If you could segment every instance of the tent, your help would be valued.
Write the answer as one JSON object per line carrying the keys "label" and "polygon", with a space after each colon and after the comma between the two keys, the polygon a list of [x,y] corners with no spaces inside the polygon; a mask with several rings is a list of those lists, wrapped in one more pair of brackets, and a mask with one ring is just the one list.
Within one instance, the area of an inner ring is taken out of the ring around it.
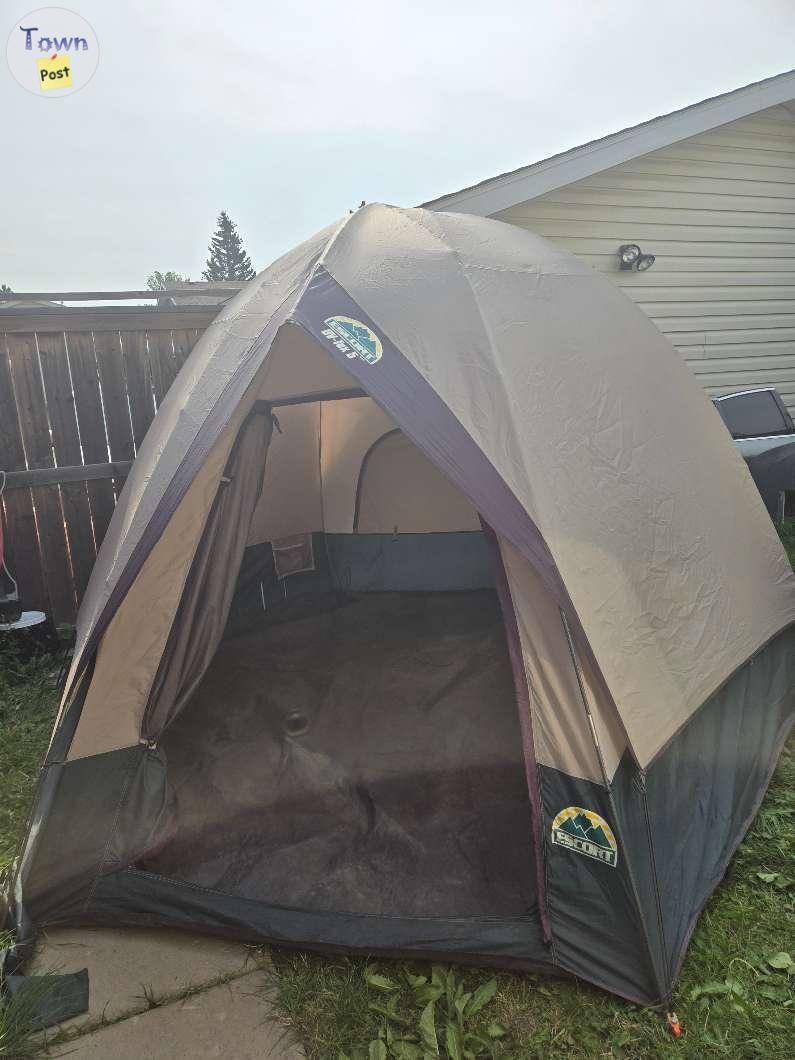
{"label": "tent", "polygon": [[477,217],[370,205],[286,254],[225,306],[196,346],[158,412],[123,490],[80,611],[75,652],[9,904],[21,940],[52,924],[164,925],[301,947],[453,959],[572,974],[647,1006],[666,1003],[697,917],[756,812],[793,716],[795,588],[791,569],[748,471],[711,403],[668,342],[620,290],[572,256],[521,229]]}

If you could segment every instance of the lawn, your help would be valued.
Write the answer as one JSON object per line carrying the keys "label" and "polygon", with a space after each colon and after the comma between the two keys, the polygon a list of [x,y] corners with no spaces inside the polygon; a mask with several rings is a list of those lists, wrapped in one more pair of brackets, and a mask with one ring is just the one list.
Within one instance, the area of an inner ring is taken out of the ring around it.
{"label": "lawn", "polygon": [[[723,884],[711,899],[694,935],[673,1002],[684,1032],[676,1042],[658,1015],[632,1006],[577,981],[477,969],[275,952],[281,1006],[304,1043],[310,1060],[379,1060],[393,1057],[424,1060],[428,1057],[498,1057],[510,1060],[601,1057],[644,1058],[675,1056],[695,1060],[711,1057],[788,1059],[795,1056],[795,963],[795,858],[795,737],[784,751],[761,811],[733,861]],[[55,676],[59,660],[46,656],[24,663],[0,643],[0,872],[13,858],[55,711]],[[795,522],[781,532],[792,558],[795,553]]]}
{"label": "lawn", "polygon": [[38,769],[48,741],[54,718],[57,699],[55,685],[61,660],[57,656],[42,655],[26,661],[5,647],[0,633],[0,874],[7,867],[16,853],[38,773]]}

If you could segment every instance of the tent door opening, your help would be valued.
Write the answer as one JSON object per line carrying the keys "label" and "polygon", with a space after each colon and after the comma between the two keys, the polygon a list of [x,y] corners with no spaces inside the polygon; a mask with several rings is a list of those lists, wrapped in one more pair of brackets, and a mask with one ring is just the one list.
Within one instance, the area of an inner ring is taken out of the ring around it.
{"label": "tent door opening", "polygon": [[[263,483],[232,578],[235,590],[221,642],[160,738],[172,793],[171,812],[139,868],[215,891],[276,906],[324,913],[402,917],[525,916],[537,909],[531,815],[514,685],[490,553],[475,511],[369,398],[277,408],[280,430],[271,439]],[[286,575],[277,556],[286,537],[304,558]],[[221,566],[235,551],[224,544]]]}

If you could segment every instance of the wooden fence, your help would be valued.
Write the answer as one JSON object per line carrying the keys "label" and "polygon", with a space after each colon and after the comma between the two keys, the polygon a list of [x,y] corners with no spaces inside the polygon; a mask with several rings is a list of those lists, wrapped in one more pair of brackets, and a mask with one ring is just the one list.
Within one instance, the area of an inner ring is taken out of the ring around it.
{"label": "wooden fence", "polygon": [[179,308],[25,308],[0,310],[0,469],[8,473],[2,502],[7,564],[17,580],[24,607],[47,611],[59,623],[73,623],[98,550],[129,468],[160,403],[197,339],[219,310],[215,306],[186,306]]}

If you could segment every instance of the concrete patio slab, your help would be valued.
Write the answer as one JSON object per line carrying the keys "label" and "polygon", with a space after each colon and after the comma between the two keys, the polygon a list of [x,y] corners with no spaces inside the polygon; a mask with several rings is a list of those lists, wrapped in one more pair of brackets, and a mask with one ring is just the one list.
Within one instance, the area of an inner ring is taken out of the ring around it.
{"label": "concrete patio slab", "polygon": [[302,1060],[305,1054],[290,1038],[287,1029],[274,1018],[274,1010],[268,1000],[269,977],[264,971],[254,971],[226,983],[109,1025],[53,1049],[51,1055],[81,1060],[198,1060],[220,1057],[231,1060]]}
{"label": "concrete patio slab", "polygon": [[43,934],[29,971],[31,975],[47,972],[71,972],[87,967],[89,975],[89,1012],[61,1025],[63,1031],[75,1032],[86,1026],[116,1020],[121,1016],[147,1010],[151,1003],[179,996],[192,989],[213,984],[268,964],[267,958],[241,943],[173,931],[160,930],[87,928],[83,929],[56,929]]}

